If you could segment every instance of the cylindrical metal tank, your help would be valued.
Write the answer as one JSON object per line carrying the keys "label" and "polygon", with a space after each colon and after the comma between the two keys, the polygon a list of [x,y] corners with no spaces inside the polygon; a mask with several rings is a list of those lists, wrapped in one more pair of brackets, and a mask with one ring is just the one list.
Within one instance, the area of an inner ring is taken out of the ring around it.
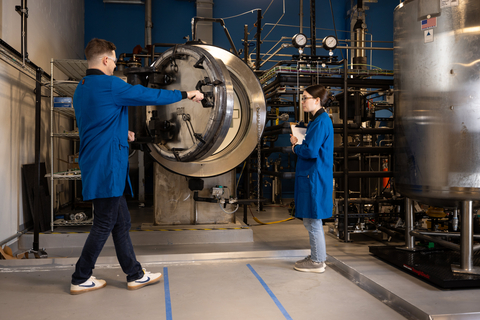
{"label": "cylindrical metal tank", "polygon": [[430,205],[439,206],[456,206],[460,200],[480,200],[480,19],[480,1],[472,0],[454,1],[422,0],[412,0],[401,3],[394,11],[394,50],[396,106],[395,111],[395,184],[397,191],[404,195]]}

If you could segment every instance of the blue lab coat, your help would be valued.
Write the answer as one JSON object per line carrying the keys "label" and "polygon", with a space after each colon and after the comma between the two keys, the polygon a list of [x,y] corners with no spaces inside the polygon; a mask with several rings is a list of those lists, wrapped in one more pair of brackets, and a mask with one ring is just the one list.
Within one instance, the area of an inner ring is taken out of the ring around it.
{"label": "blue lab coat", "polygon": [[294,151],[297,156],[295,183],[295,216],[299,218],[326,219],[332,216],[333,202],[333,157],[334,137],[332,121],[326,112],[317,111],[313,120],[308,125],[305,138],[301,145],[294,146]]}
{"label": "blue lab coat", "polygon": [[180,101],[182,97],[182,92],[177,90],[172,91],[147,88],[141,85],[132,86],[116,76],[109,76],[96,69],[89,69],[86,76],[81,80],[76,89],[73,101],[80,138],[79,163],[82,175],[83,193],[83,200],[89,200],[99,198],[121,197],[125,192],[133,195],[130,180],[128,175],[129,165],[128,157],[129,153],[128,136],[128,106],[161,105],[169,104]]}

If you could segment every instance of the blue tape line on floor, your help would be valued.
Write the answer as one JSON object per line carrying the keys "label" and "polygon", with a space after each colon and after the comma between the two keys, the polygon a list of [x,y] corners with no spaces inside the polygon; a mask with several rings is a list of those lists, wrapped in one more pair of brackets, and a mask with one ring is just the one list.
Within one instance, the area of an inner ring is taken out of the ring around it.
{"label": "blue tape line on floor", "polygon": [[247,266],[259,281],[278,307],[286,319],[293,320],[291,317],[280,302],[276,297],[268,286],[264,281],[253,268],[250,264],[247,264]]}
{"label": "blue tape line on floor", "polygon": [[168,320],[172,320],[172,313],[171,302],[169,285],[168,270],[167,266],[163,268],[164,276],[164,285],[165,297],[166,315],[166,319]]}

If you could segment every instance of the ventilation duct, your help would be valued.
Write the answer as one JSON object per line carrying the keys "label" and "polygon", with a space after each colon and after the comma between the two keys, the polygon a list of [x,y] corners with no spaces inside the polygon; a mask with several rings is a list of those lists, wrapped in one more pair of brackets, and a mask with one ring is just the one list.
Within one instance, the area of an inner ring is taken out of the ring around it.
{"label": "ventilation duct", "polygon": [[[213,44],[213,23],[208,21],[199,21],[197,25],[197,38],[209,44]],[[213,0],[197,0],[196,3],[197,17],[209,18],[213,18]]]}

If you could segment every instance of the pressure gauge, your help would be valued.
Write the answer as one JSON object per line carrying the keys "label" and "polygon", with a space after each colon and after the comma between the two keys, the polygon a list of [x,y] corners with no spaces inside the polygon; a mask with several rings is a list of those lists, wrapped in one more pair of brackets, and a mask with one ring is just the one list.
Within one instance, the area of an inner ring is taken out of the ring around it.
{"label": "pressure gauge", "polygon": [[294,35],[292,39],[292,43],[295,48],[303,48],[306,46],[307,42],[307,38],[303,33],[299,33],[295,35]]}
{"label": "pressure gauge", "polygon": [[337,37],[329,35],[331,36],[326,36],[323,40],[322,44],[324,49],[327,50],[334,50],[336,47],[338,42],[336,38]]}

